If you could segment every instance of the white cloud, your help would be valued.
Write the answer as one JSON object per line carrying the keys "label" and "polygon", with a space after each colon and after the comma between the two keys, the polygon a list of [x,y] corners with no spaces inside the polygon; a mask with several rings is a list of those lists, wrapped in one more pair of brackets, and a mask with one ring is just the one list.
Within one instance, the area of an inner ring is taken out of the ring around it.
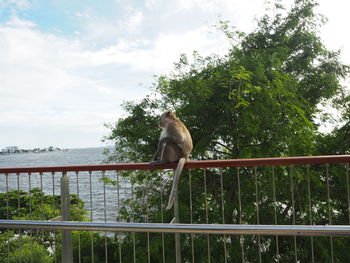
{"label": "white cloud", "polygon": [[91,17],[89,13],[88,12],[84,12],[78,11],[76,12],[75,12],[73,16],[78,19],[90,19]]}
{"label": "white cloud", "polygon": [[134,31],[138,29],[142,23],[144,19],[144,15],[142,11],[140,10],[134,9],[132,7],[127,16],[124,20],[118,21],[119,26],[123,28],[125,28],[130,31]]}
{"label": "white cloud", "polygon": [[12,11],[19,10],[23,10],[28,9],[31,5],[29,1],[27,0],[0,0],[0,15],[2,10],[11,9]]}
{"label": "white cloud", "polygon": [[133,41],[121,40],[115,45],[96,51],[91,51],[86,53],[86,59],[92,64],[98,65],[120,63],[129,67],[133,70],[141,70],[151,73],[165,73],[171,70],[174,62],[178,60],[180,54],[184,53],[188,55],[192,54],[194,50],[198,51],[203,55],[209,55],[213,53],[220,54],[226,53],[228,48],[228,42],[221,33],[217,33],[210,32],[210,28],[206,27],[202,27],[182,34],[163,33],[158,35],[153,41],[146,39],[142,39],[138,41]]}
{"label": "white cloud", "polygon": [[[119,39],[117,44],[98,49],[92,48],[84,42],[82,38],[71,39],[41,32],[38,25],[31,22],[14,17],[0,27],[0,53],[3,54],[0,62],[1,82],[0,93],[2,100],[0,106],[0,124],[3,128],[16,127],[25,127],[35,129],[48,126],[70,129],[80,129],[95,130],[103,127],[103,123],[115,120],[115,115],[121,112],[120,105],[123,101],[143,97],[148,91],[147,86],[139,86],[138,83],[151,81],[151,75],[169,72],[181,53],[191,54],[194,48],[208,55],[225,47],[223,36],[210,34],[207,27],[203,27],[180,34],[168,33],[161,33],[153,39],[145,38],[136,40]],[[91,145],[99,144],[100,136]],[[129,23],[136,26],[138,18]],[[63,132],[61,142],[66,138]]]}
{"label": "white cloud", "polygon": [[[75,33],[69,37],[63,37],[64,34],[57,35],[54,30],[41,31],[41,25],[16,17],[16,11],[30,8],[30,2],[25,0],[11,1],[0,1],[0,16],[5,7],[13,11],[13,17],[8,21],[0,25],[0,73],[1,78],[0,95],[1,99],[0,110],[0,138],[6,138],[6,142],[0,142],[0,148],[6,143],[16,144],[23,137],[29,138],[28,134],[24,135],[24,130],[33,133],[32,146],[39,146],[40,136],[33,135],[47,128],[47,133],[51,130],[55,136],[46,135],[47,140],[54,138],[64,147],[97,146],[103,134],[107,134],[102,125],[105,122],[115,121],[122,111],[120,105],[123,101],[141,98],[148,92],[147,86],[154,74],[169,73],[182,52],[190,55],[195,49],[203,56],[214,53],[223,54],[227,52],[228,43],[223,34],[216,32],[212,27],[219,19],[228,20],[238,29],[248,32],[254,28],[253,18],[263,13],[264,1],[259,0],[243,1],[221,0],[190,0],[171,1],[149,0],[137,5],[128,0],[115,0],[120,12],[118,16],[109,17],[98,15],[93,7],[85,6],[79,11],[70,11],[66,14],[76,26]],[[320,0],[322,10],[331,20],[322,33],[329,46],[344,49],[344,62],[350,63],[349,38],[340,25],[346,25],[349,4],[345,1],[341,1],[340,8],[334,9],[326,0]],[[79,140],[78,131],[87,135],[83,140]],[[147,83],[142,87],[138,83]],[[55,128],[61,132],[53,132]],[[292,1],[283,0],[288,4]]]}
{"label": "white cloud", "polygon": [[21,9],[25,9],[29,8],[31,4],[30,3],[28,0],[8,0],[7,2],[14,5],[18,8]]}
{"label": "white cloud", "polygon": [[177,1],[178,7],[178,11],[191,11],[200,9],[210,11],[217,11],[223,7],[225,8],[227,4],[234,2],[235,1],[215,0],[179,0]]}
{"label": "white cloud", "polygon": [[348,24],[348,11],[350,8],[350,2],[346,1],[342,1],[332,2],[324,0],[319,0],[320,5],[318,10],[328,18],[328,22],[323,26],[321,30],[322,38],[324,40],[327,47],[333,50],[342,50],[342,57],[344,63],[350,64],[350,35],[344,31]]}
{"label": "white cloud", "polygon": [[159,8],[161,4],[161,0],[145,0],[145,6],[148,10],[155,11],[158,9],[159,9]]}
{"label": "white cloud", "polygon": [[[100,67],[105,67],[107,63],[97,63],[93,60],[99,60],[98,53],[88,51],[80,41],[67,39],[50,34],[41,33],[34,24],[14,17],[12,20],[0,27],[0,52],[2,56],[0,63],[1,80],[0,93],[1,98],[0,111],[0,125],[3,131],[12,127],[22,127],[22,129],[43,127],[58,127],[63,130],[84,129],[89,132],[103,128],[103,123],[110,121],[120,110],[119,106],[123,100],[132,99],[127,95],[137,93],[139,97],[145,94],[144,89],[140,90],[135,84],[134,91],[125,92],[124,86],[119,86],[118,77],[114,72],[105,72]],[[87,142],[86,146],[95,146],[100,144],[101,135]],[[55,138],[63,144],[67,137],[63,132],[60,138]],[[109,82],[104,81],[109,78]]]}
{"label": "white cloud", "polygon": [[37,25],[34,23],[29,21],[23,20],[20,19],[15,16],[10,20],[5,23],[6,26],[15,27],[34,27]]}

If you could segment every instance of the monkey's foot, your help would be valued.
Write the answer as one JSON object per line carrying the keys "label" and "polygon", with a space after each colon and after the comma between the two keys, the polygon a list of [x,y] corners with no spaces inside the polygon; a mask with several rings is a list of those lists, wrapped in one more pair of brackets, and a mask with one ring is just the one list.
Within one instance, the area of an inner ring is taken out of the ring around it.
{"label": "monkey's foot", "polygon": [[152,161],[151,160],[150,165],[154,166],[155,165],[159,165],[167,163],[159,160],[154,160],[156,161]]}

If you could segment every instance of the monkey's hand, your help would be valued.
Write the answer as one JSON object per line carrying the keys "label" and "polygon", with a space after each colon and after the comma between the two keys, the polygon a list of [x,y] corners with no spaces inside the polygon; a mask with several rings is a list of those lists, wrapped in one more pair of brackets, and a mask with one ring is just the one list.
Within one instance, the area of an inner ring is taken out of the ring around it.
{"label": "monkey's hand", "polygon": [[160,153],[162,152],[158,151],[154,154],[154,155],[151,162],[149,163],[152,165],[154,165],[159,164],[160,160]]}
{"label": "monkey's hand", "polygon": [[155,161],[159,159],[160,157],[160,151],[157,151],[154,155],[152,159],[152,161]]}
{"label": "monkey's hand", "polygon": [[154,160],[150,162],[150,165],[154,166],[155,165],[158,163],[158,160]]}

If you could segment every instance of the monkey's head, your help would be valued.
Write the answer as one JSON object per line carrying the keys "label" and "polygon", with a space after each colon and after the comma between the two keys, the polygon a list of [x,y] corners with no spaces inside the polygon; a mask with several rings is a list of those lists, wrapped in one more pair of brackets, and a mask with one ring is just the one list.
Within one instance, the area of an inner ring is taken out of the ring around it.
{"label": "monkey's head", "polygon": [[160,119],[159,126],[162,128],[166,127],[166,126],[169,121],[172,121],[176,119],[176,115],[170,110],[165,111],[161,116]]}

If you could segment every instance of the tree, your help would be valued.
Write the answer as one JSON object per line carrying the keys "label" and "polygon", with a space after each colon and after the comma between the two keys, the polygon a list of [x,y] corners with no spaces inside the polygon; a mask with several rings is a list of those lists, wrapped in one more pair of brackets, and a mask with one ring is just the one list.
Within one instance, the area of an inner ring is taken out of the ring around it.
{"label": "tree", "polygon": [[[276,0],[274,18],[266,15],[260,19],[256,30],[248,34],[231,29],[228,22],[221,22],[218,26],[234,44],[224,57],[212,56],[203,58],[195,51],[191,62],[185,55],[181,56],[172,73],[158,78],[154,88],[156,95],[151,95],[138,102],[128,102],[123,106],[128,116],[120,119],[113,125],[108,125],[112,132],[105,139],[115,142],[114,152],[109,153],[109,160],[133,162],[150,160],[156,149],[158,134],[157,126],[158,114],[165,109],[172,108],[190,130],[194,142],[193,159],[215,159],[310,155],[320,153],[320,144],[326,136],[318,132],[315,116],[323,113],[318,106],[325,101],[329,101],[336,107],[343,105],[341,98],[348,98],[340,82],[349,72],[349,67],[341,63],[339,57],[341,53],[327,50],[318,35],[318,30],[325,22],[325,18],[315,13],[316,0],[296,0],[293,8],[286,13],[283,6]],[[292,224],[292,217],[289,185],[291,171],[295,181],[294,191],[298,193],[295,201],[298,205],[295,209],[297,223],[306,223],[305,215],[307,208],[307,180],[304,169],[298,168],[292,171],[287,168],[280,168],[275,171],[278,176],[276,183],[277,194],[280,204],[278,208],[278,223]],[[142,200],[146,193],[148,197],[147,210],[142,202],[129,200],[125,204],[125,219],[129,221],[132,216],[142,219],[146,212],[152,220],[159,220],[159,213],[160,193],[165,176],[158,176],[155,172],[145,173],[136,172],[123,174],[131,177],[134,184],[139,186],[134,190],[138,200]],[[201,171],[192,171],[192,179],[194,202],[194,222],[205,223],[204,203],[208,202],[211,210],[220,211],[221,197],[216,190],[220,187],[218,170],[209,170],[205,181]],[[272,172],[265,169],[242,169],[238,172],[241,177],[242,198],[244,223],[256,223],[254,177],[259,176],[259,184],[271,185],[272,178],[261,175]],[[224,176],[225,216],[227,222],[238,223],[238,182],[233,169],[225,169]],[[324,201],[324,182],[318,177],[312,180],[313,190],[317,193],[313,200],[318,209],[317,215],[313,215],[315,223],[324,224],[327,220],[327,207]],[[261,222],[273,223],[272,187],[261,187],[259,191]],[[189,222],[187,181],[181,180],[179,188],[181,222]],[[334,222],[344,223],[344,216],[347,212],[343,197],[335,195],[334,208]],[[280,256],[283,261],[292,261],[292,243],[282,238]],[[256,258],[257,236],[245,239],[248,259]],[[264,256],[267,260],[276,256],[273,250],[274,239],[265,237],[261,241],[266,252]],[[309,246],[306,239],[299,239],[300,259],[310,260]],[[196,258],[200,261],[205,259],[205,240],[198,238],[196,242],[199,249]],[[232,263],[239,260],[240,250],[239,245],[229,246]],[[339,174],[340,170],[337,166],[331,173],[331,181],[345,185]],[[335,142],[344,135],[347,125],[332,134]],[[221,213],[213,213],[209,223],[222,223]],[[220,262],[221,245],[213,248],[212,255]],[[330,256],[329,251],[324,249],[317,259],[321,261]],[[321,248],[326,246],[324,240],[318,239],[316,246]],[[163,220],[170,221],[173,216],[167,211]],[[203,195],[203,182],[208,186],[208,195]],[[213,236],[212,242],[219,245],[221,238]],[[232,243],[239,244],[238,237],[230,237]],[[311,174],[321,173],[318,168],[309,170]],[[338,253],[336,260],[342,261],[344,254]],[[171,245],[166,246],[168,254],[172,254]],[[126,211],[131,207],[135,208],[132,215]],[[160,245],[154,245],[154,250],[160,252]],[[187,238],[182,244],[189,244]],[[187,260],[191,255],[185,254]]]}
{"label": "tree", "polygon": [[[54,231],[49,231],[22,229],[20,232],[18,229],[10,231],[7,229],[0,229],[0,262],[31,262],[53,262],[53,258],[61,258],[60,250],[61,238],[59,233]],[[38,188],[34,188],[28,192],[17,190],[10,191],[6,193],[0,193],[0,218],[4,219],[23,220],[49,220],[61,214],[60,202],[61,196],[46,195]],[[71,210],[72,220],[76,220],[83,221],[87,213],[84,209],[84,202],[75,195],[71,195]]]}
{"label": "tree", "polygon": [[[28,236],[22,236],[21,238],[15,237],[13,232],[9,232],[4,234],[0,234],[0,258],[1,262],[9,262],[13,263],[18,262],[28,262],[49,263],[53,262],[53,258],[49,255],[45,247],[38,243],[35,239]],[[7,251],[9,253],[7,256]],[[8,234],[8,236],[5,235]]]}

